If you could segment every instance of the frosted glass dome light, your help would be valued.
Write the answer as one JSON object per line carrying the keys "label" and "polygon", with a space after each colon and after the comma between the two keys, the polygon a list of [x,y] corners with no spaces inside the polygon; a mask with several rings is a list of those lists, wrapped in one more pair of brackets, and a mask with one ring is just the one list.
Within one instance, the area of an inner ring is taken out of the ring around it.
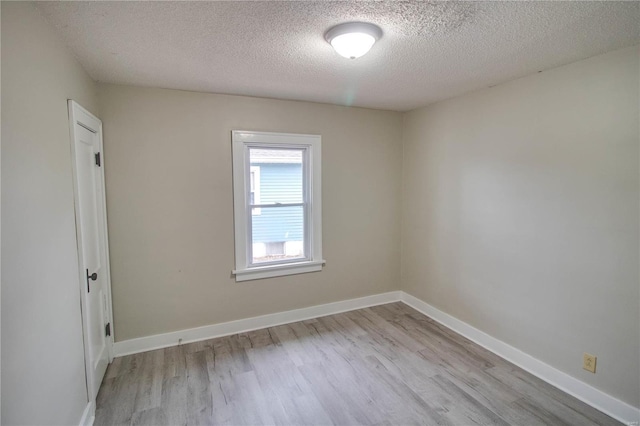
{"label": "frosted glass dome light", "polygon": [[362,56],[368,52],[374,44],[382,35],[382,30],[377,26],[373,24],[360,22],[351,22],[337,25],[328,30],[325,35],[325,39],[331,44],[338,54],[346,58],[355,59]]}

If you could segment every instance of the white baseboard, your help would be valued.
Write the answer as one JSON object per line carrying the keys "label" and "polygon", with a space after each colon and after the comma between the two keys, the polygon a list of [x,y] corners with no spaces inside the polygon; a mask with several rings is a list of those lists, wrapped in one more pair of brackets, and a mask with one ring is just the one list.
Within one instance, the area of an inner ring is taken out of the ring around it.
{"label": "white baseboard", "polygon": [[640,421],[640,410],[601,391],[545,363],[489,335],[405,292],[400,292],[402,302],[408,305],[454,331],[561,390],[571,395],[606,414],[628,425],[638,425]]}
{"label": "white baseboard", "polygon": [[114,343],[114,356],[120,356],[143,352],[193,342],[231,335],[235,334],[294,322],[306,320],[372,306],[400,301],[400,291],[394,291],[385,293],[353,299],[271,314],[195,328],[144,337]]}
{"label": "white baseboard", "polygon": [[82,415],[79,425],[82,426],[92,426],[94,422],[95,418],[95,401],[91,401],[89,402],[88,402]]}

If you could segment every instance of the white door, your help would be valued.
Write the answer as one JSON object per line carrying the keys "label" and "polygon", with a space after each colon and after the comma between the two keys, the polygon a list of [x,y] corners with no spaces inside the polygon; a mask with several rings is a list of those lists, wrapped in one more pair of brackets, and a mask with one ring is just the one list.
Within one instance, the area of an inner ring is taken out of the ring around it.
{"label": "white door", "polygon": [[102,155],[102,122],[73,101],[69,101],[74,177],[77,238],[81,285],[81,298],[87,381],[90,402],[95,400],[108,364],[112,358],[111,306],[104,185],[104,177]]}

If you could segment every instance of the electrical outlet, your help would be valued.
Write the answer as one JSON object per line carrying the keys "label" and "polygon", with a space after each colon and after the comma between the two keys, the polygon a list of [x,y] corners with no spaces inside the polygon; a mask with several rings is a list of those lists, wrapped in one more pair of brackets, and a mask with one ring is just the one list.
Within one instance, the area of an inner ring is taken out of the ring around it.
{"label": "electrical outlet", "polygon": [[593,355],[587,353],[583,353],[583,369],[584,369],[593,373],[597,372],[596,371],[596,365],[597,357]]}

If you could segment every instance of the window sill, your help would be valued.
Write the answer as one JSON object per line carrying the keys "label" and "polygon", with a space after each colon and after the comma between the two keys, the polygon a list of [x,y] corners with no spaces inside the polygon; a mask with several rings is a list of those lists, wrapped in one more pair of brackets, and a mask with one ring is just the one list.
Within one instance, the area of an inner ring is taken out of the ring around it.
{"label": "window sill", "polygon": [[236,282],[268,278],[282,276],[298,274],[321,271],[323,266],[327,262],[324,260],[317,261],[307,261],[295,263],[266,266],[254,267],[242,270],[235,270],[231,273],[236,276]]}

